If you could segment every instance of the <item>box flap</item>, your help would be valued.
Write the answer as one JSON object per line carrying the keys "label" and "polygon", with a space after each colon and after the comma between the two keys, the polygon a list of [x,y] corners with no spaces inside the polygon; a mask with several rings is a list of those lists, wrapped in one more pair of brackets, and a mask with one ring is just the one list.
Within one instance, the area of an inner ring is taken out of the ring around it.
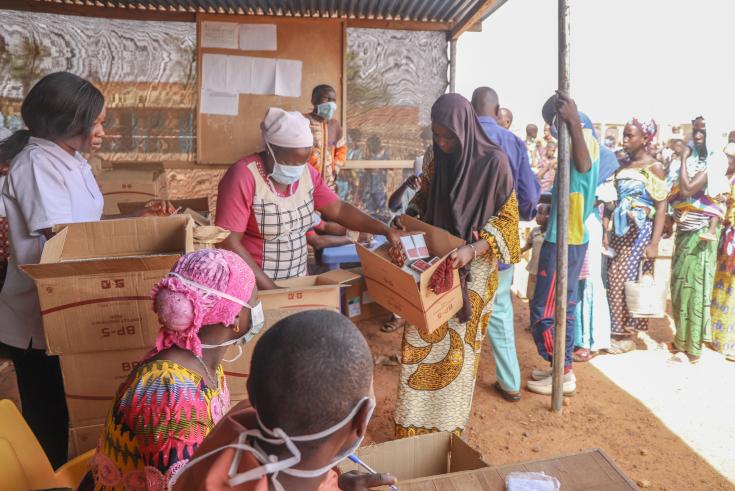
{"label": "box flap", "polygon": [[439,256],[443,256],[447,254],[451,251],[465,244],[465,241],[452,235],[446,231],[423,222],[407,215],[403,215],[400,219],[402,225],[409,231],[418,231],[424,233],[427,245],[430,251],[434,254]]}
{"label": "box flap", "polygon": [[345,284],[360,279],[361,275],[346,270],[336,269],[337,270],[332,270],[317,276],[317,285],[336,284]]}
{"label": "box flap", "polygon": [[52,263],[59,262],[62,255],[67,236],[69,231],[67,226],[56,226],[52,229],[57,233],[51,238],[45,242],[41,257],[40,263]]}
{"label": "box flap", "polygon": [[78,261],[42,264],[30,264],[22,265],[18,267],[34,280],[38,280],[76,276],[83,276],[101,274],[112,274],[141,271],[169,271],[181,255],[156,255],[149,256],[102,259],[90,261]]}
{"label": "box flap", "polygon": [[189,216],[177,215],[178,216],[125,219],[69,224],[58,234],[62,237],[55,237],[48,241],[50,245],[47,253],[45,246],[41,260],[42,264],[79,260],[158,254],[182,254],[193,250],[193,222]]}
{"label": "box flap", "polygon": [[[378,472],[393,474],[400,481],[444,474],[448,473],[448,460],[450,453],[450,443],[451,433],[445,432],[440,432],[386,442],[381,444],[360,448],[356,454],[367,464]],[[353,470],[358,470],[356,465],[351,462],[346,462],[340,465],[340,470],[346,472]]]}
{"label": "box flap", "polygon": [[449,471],[451,473],[478,469],[488,467],[488,464],[484,461],[481,453],[471,447],[463,440],[458,435],[451,434],[451,443]]}

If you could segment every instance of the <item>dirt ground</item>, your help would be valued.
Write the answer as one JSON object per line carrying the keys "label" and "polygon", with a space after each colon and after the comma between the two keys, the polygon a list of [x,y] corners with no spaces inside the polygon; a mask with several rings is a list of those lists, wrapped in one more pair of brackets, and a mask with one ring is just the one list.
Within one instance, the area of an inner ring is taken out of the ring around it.
{"label": "dirt ground", "polygon": [[[514,404],[506,402],[492,388],[495,377],[491,351],[486,341],[483,347],[471,418],[462,438],[483,453],[486,462],[495,465],[538,459],[593,448],[603,448],[626,474],[643,487],[662,490],[733,490],[734,486],[665,426],[655,415],[636,399],[621,389],[589,363],[575,364],[577,390],[560,415],[549,411],[550,398],[523,390],[522,401]],[[393,412],[396,402],[399,367],[379,365],[376,369],[375,384],[378,405],[366,441],[379,443],[393,438]],[[518,355],[524,383],[533,368],[545,368],[544,363],[537,354],[529,332],[523,328],[528,322],[528,303],[514,298]],[[367,320],[360,325],[376,356],[400,354],[401,331],[389,334],[379,332],[380,322]],[[652,321],[650,336],[665,343],[672,336],[665,320]]]}
{"label": "dirt ground", "polygon": [[[549,411],[549,398],[523,390],[522,400],[514,405],[505,401],[490,387],[495,380],[494,366],[489,345],[484,342],[471,417],[463,438],[482,453],[486,462],[496,465],[532,460],[593,448],[603,448],[628,476],[645,488],[674,491],[687,490],[735,490],[735,486],[666,427],[648,408],[609,379],[592,364],[575,364],[577,391],[559,416]],[[393,438],[393,413],[397,395],[398,365],[376,365],[375,385],[378,405],[364,444],[379,443]],[[533,368],[544,368],[544,363],[537,354],[530,335],[524,328],[528,321],[528,303],[514,298],[518,354],[524,382]],[[362,323],[361,327],[371,346],[375,357],[396,355],[400,352],[401,331],[389,334],[380,332],[380,321],[375,320]],[[0,368],[0,397],[18,398],[12,367],[4,366]],[[650,335],[656,342],[668,342],[672,335],[665,319],[652,322]],[[723,411],[734,414],[731,405],[709,392],[706,397]],[[695,414],[690,426],[702,425],[701,418],[711,418],[711,414]],[[720,444],[728,448],[731,437],[720,438]]]}

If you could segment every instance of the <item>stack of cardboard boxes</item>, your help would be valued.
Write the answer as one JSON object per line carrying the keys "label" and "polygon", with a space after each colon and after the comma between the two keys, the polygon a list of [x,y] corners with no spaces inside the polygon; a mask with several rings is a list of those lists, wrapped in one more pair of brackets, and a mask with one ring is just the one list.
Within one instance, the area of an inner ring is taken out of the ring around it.
{"label": "stack of cardboard boxes", "polygon": [[[94,447],[118,387],[154,345],[159,323],[152,309],[150,294],[154,285],[167,274],[181,255],[194,249],[194,223],[188,214],[163,217],[113,220],[64,226],[45,246],[40,263],[21,267],[37,284],[48,353],[60,356],[70,421],[70,446],[74,456]],[[319,276],[298,278],[279,282],[283,289],[260,292],[266,318],[264,332],[278,320],[299,310],[324,309],[339,311],[343,302],[342,285],[359,282],[360,276],[346,271],[334,270]],[[246,383],[252,351],[259,336],[242,348],[245,354],[233,362],[223,364],[233,402],[246,398]],[[239,352],[232,346],[224,358],[230,359]]]}
{"label": "stack of cardboard boxes", "polygon": [[35,280],[37,286],[48,353],[60,356],[70,421],[70,441],[73,455],[95,446],[99,430],[106,416],[118,386],[154,344],[159,323],[151,307],[150,293],[153,285],[168,273],[180,255],[193,250],[192,223],[187,216],[174,216],[163,218],[147,218],[74,224],[65,227],[46,244],[39,264],[22,266],[23,270]]}

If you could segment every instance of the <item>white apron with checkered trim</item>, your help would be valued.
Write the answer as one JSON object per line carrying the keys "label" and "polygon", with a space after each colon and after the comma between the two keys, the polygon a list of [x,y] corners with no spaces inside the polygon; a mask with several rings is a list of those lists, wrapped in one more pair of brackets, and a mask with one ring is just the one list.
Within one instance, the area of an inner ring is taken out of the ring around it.
{"label": "white apron with checkered trim", "polygon": [[270,182],[263,178],[256,161],[247,166],[255,178],[255,190],[252,208],[261,236],[264,240],[262,271],[273,280],[292,278],[305,275],[307,270],[307,251],[306,232],[313,227],[315,207],[313,197],[314,187],[309,170],[305,169],[294,194],[287,197],[277,196]]}

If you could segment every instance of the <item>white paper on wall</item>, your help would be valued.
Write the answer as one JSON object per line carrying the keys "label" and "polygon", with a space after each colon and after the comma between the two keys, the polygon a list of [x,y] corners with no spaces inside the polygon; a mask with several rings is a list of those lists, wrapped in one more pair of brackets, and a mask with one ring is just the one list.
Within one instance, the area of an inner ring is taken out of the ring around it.
{"label": "white paper on wall", "polygon": [[294,60],[278,59],[276,65],[275,94],[280,96],[295,97],[301,97],[301,91],[302,67],[303,62],[299,60]]}
{"label": "white paper on wall", "polygon": [[252,93],[252,82],[253,58],[240,56],[229,56],[227,62],[227,90],[231,92],[235,92],[243,94]]}
{"label": "white paper on wall", "polygon": [[228,91],[227,79],[228,63],[228,56],[216,54],[204,54],[202,57],[202,88],[211,89],[217,91]]}
{"label": "white paper on wall", "polygon": [[239,27],[238,23],[206,21],[202,23],[201,47],[206,48],[216,48],[237,49],[238,47]]}
{"label": "white paper on wall", "polygon": [[275,51],[277,48],[277,27],[273,24],[241,24],[239,27],[239,49],[251,51]]}
{"label": "white paper on wall", "polygon": [[276,83],[276,59],[270,58],[252,58],[253,62],[252,66],[251,83],[251,93],[261,95],[271,95],[275,93]]}
{"label": "white paper on wall", "polygon": [[235,116],[238,114],[239,94],[235,93],[202,88],[199,107],[200,113],[207,114]]}

